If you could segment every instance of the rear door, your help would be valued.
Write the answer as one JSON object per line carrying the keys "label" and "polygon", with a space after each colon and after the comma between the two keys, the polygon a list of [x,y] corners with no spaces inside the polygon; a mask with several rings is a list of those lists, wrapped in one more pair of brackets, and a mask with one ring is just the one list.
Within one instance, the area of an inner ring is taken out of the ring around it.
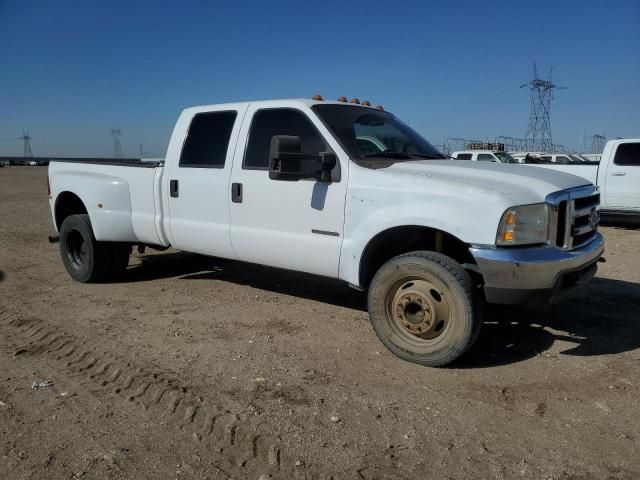
{"label": "rear door", "polygon": [[222,106],[197,112],[190,119],[182,120],[183,124],[177,126],[173,136],[184,138],[183,145],[170,145],[168,156],[175,155],[174,160],[169,163],[164,182],[164,191],[168,194],[169,228],[173,247],[179,249],[192,252],[229,258],[236,258],[231,244],[229,216],[229,186],[234,153],[241,124],[247,105],[239,105],[235,107]]}
{"label": "rear door", "polygon": [[[294,107],[262,108],[251,106],[247,113],[240,137],[245,144],[237,150],[232,177],[231,236],[234,249],[241,260],[329,276],[337,278],[343,230],[348,161],[335,141],[326,128],[313,114]],[[301,137],[302,152],[311,154],[332,151],[337,155],[340,178],[330,184],[309,179],[294,181],[270,180],[268,170],[270,145],[273,135],[288,135]]]}
{"label": "rear door", "polygon": [[606,199],[606,208],[610,208],[620,210],[640,210],[640,143],[620,143],[614,152],[613,161],[609,163],[607,167],[605,191]]}

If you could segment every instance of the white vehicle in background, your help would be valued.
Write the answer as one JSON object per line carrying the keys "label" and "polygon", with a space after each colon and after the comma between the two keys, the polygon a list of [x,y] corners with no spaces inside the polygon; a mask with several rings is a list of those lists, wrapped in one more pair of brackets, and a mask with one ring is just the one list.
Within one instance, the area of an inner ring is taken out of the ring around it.
{"label": "white vehicle in background", "polygon": [[[49,198],[53,223],[59,234],[61,260],[70,276],[80,282],[97,282],[125,273],[132,245],[148,245],[261,264],[340,279],[358,289],[368,291],[368,308],[373,329],[386,347],[401,358],[424,365],[443,366],[463,355],[478,337],[484,302],[510,304],[553,303],[594,276],[605,245],[594,213],[598,207],[597,187],[579,177],[524,166],[450,160],[390,112],[356,103],[330,102],[318,98],[248,102],[203,106],[184,110],[175,125],[164,162],[52,160],[49,166]],[[586,226],[578,231],[568,227],[577,223]]]}
{"label": "white vehicle in background", "polygon": [[537,157],[545,162],[559,164],[571,164],[592,163],[576,154],[541,154]]}
{"label": "white vehicle in background", "polygon": [[599,163],[573,163],[565,165],[557,163],[530,164],[533,166],[555,170],[579,176],[600,187],[600,202],[602,214],[623,219],[640,220],[640,139],[619,139],[607,142]]}
{"label": "white vehicle in background", "polygon": [[602,154],[593,154],[581,153],[580,156],[591,162],[598,162],[601,160],[602,156]]}
{"label": "white vehicle in background", "polygon": [[482,161],[498,163],[517,163],[508,153],[503,151],[481,150],[465,150],[463,151],[455,151],[452,155],[455,159],[460,160]]}

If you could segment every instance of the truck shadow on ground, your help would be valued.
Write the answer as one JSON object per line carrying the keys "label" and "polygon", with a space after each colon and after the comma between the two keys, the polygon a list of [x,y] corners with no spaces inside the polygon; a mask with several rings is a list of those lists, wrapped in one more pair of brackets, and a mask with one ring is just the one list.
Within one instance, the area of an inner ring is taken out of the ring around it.
{"label": "truck shadow on ground", "polygon": [[[471,351],[451,367],[458,368],[483,368],[520,362],[547,352],[556,341],[563,341],[568,345],[558,354],[563,355],[586,356],[616,354],[640,348],[640,284],[596,277],[584,290],[571,295],[559,304],[542,307],[522,307],[488,306],[485,312],[485,322],[480,336]],[[161,278],[176,278],[190,280],[220,280],[280,294],[293,296],[366,312],[366,293],[355,290],[336,280],[251,264],[177,252],[141,257],[142,263],[129,269],[125,281],[149,281]]]}

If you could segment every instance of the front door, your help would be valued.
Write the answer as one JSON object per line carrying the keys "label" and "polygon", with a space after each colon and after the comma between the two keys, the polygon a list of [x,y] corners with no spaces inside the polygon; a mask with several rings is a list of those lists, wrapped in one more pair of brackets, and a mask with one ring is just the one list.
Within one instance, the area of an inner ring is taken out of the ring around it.
{"label": "front door", "polygon": [[[232,244],[239,259],[257,263],[329,276],[337,277],[343,231],[345,198],[347,179],[347,161],[343,154],[338,155],[339,148],[324,126],[310,110],[306,112],[283,104],[282,108],[258,109],[250,106],[239,137],[247,143],[237,150],[232,174],[231,233]],[[333,183],[325,183],[314,180],[282,181],[269,179],[268,169],[271,138],[276,135],[300,136],[303,153],[315,154],[332,150],[338,157],[338,164]]]}
{"label": "front door", "polygon": [[640,210],[640,143],[620,143],[614,154],[613,162],[609,163],[607,170],[605,190],[607,208],[615,209],[634,210]]}
{"label": "front door", "polygon": [[230,258],[236,258],[231,243],[229,217],[229,185],[234,153],[241,124],[247,107],[241,104],[237,108],[219,107],[189,115],[178,128],[183,128],[184,132],[174,132],[174,137],[185,138],[183,145],[170,145],[168,154],[175,157],[165,175],[164,187],[168,200],[170,233],[173,247],[185,251]]}

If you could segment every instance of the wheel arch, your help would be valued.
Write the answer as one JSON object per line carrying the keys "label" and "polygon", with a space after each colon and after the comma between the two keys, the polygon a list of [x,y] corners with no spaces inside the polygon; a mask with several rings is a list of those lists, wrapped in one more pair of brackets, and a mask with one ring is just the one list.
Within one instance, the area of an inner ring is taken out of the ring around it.
{"label": "wheel arch", "polygon": [[393,257],[416,250],[428,250],[444,254],[452,258],[461,264],[474,264],[475,260],[468,249],[468,244],[457,237],[441,229],[418,225],[403,225],[388,228],[377,233],[368,241],[362,252],[358,266],[358,279],[360,287],[367,288],[376,272],[381,266]]}
{"label": "wheel arch", "polygon": [[82,200],[77,194],[69,191],[64,191],[59,193],[54,204],[54,211],[55,225],[57,230],[60,231],[62,224],[67,217],[78,214],[89,214],[84,202]]}

